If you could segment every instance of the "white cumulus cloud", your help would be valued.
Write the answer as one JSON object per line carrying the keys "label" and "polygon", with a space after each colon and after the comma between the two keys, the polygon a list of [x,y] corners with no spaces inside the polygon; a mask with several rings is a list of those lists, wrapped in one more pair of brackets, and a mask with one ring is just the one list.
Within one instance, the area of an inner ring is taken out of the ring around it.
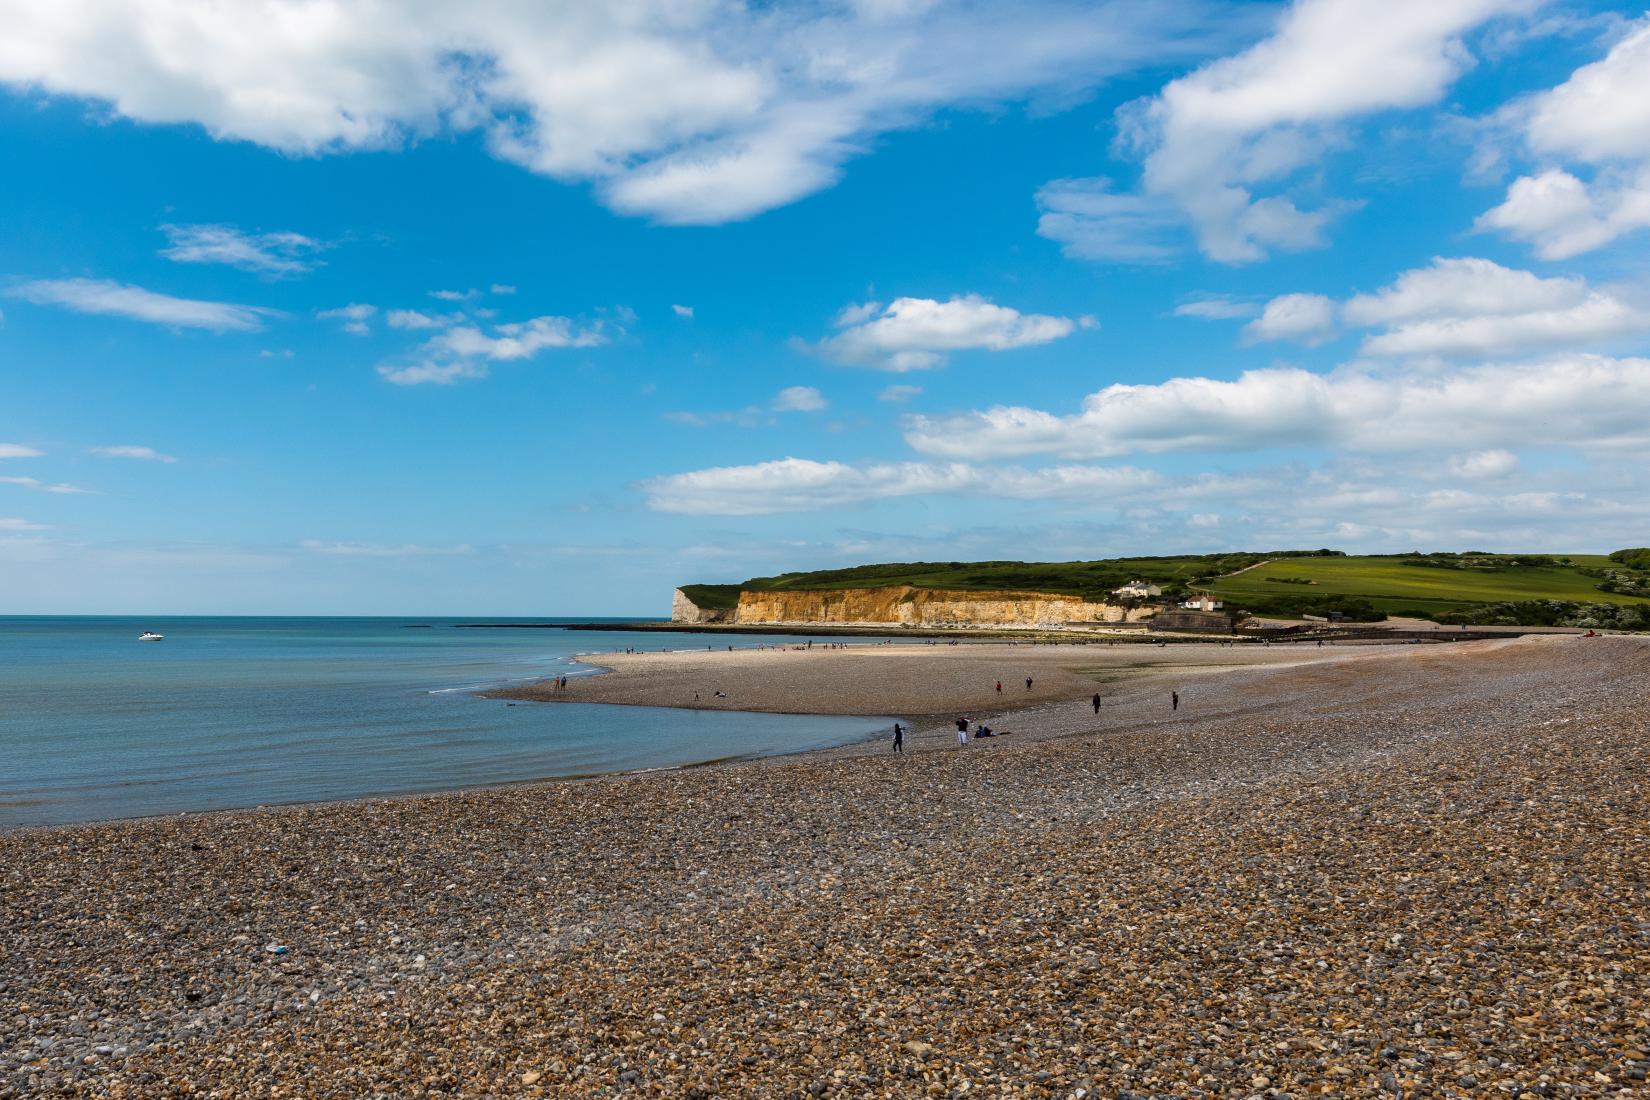
{"label": "white cumulus cloud", "polygon": [[0,459],[40,457],[45,453],[37,449],[24,445],[12,443],[0,443]]}
{"label": "white cumulus cloud", "polygon": [[[1298,250],[1322,245],[1326,224],[1342,207],[1335,203],[1303,210],[1289,193],[1289,181],[1339,140],[1338,128],[1355,119],[1390,110],[1420,107],[1437,101],[1470,63],[1461,36],[1495,15],[1525,7],[1523,0],[1454,0],[1448,3],[1391,3],[1384,0],[1295,0],[1280,18],[1272,34],[1241,53],[1213,61],[1167,84],[1157,96],[1128,105],[1120,112],[1125,146],[1144,154],[1141,192],[1128,196],[1112,195],[1091,180],[1082,217],[1042,227],[1080,256],[1086,246],[1098,258],[1153,259],[1172,244],[1164,236],[1165,205],[1191,224],[1201,251],[1214,260],[1233,264],[1260,260],[1273,249]],[[1044,196],[1040,205],[1059,212]]]}
{"label": "white cumulus cloud", "polygon": [[[608,326],[600,321],[585,325],[562,316],[543,316],[524,321],[483,326],[474,324],[455,324],[427,340],[417,351],[412,362],[385,363],[376,367],[381,378],[398,385],[438,384],[450,385],[463,380],[488,377],[491,362],[527,360],[548,349],[588,348],[608,343]],[[422,313],[410,325],[404,317],[401,327],[424,328]]]}
{"label": "white cumulus cloud", "polygon": [[476,326],[460,326],[452,328],[434,338],[428,346],[433,351],[442,351],[465,357],[477,357],[494,360],[517,360],[529,358],[548,348],[581,348],[598,346],[608,341],[600,324],[580,327],[567,317],[541,316],[527,321],[495,325],[489,333]]}
{"label": "white cumulus cloud", "polygon": [[1246,338],[1251,341],[1291,340],[1311,346],[1323,343],[1335,335],[1335,305],[1328,296],[1306,293],[1296,293],[1277,297],[1268,302],[1259,316],[1243,328]]}
{"label": "white cumulus cloud", "polygon": [[917,452],[947,458],[1004,458],[1045,455],[1082,459],[1183,451],[1248,451],[1275,448],[1327,447],[1374,452],[1510,447],[1536,441],[1552,445],[1630,449],[1650,446],[1650,359],[1573,355],[1532,363],[1486,363],[1451,371],[1381,373],[1347,370],[1325,375],[1291,367],[1248,371],[1231,381],[1187,376],[1153,384],[1112,384],[1086,397],[1078,413],[1065,415],[1014,405],[944,417],[913,416],[906,420],[906,440]]}
{"label": "white cumulus cloud", "polygon": [[1386,331],[1368,337],[1362,349],[1370,355],[1493,355],[1554,348],[1576,348],[1650,330],[1650,313],[1577,277],[1546,277],[1504,267],[1483,258],[1438,258],[1428,267],[1405,272],[1390,286],[1374,294],[1359,295],[1346,302],[1341,312],[1348,324],[1386,327]]}
{"label": "white cumulus cloud", "polygon": [[398,147],[440,133],[479,132],[494,155],[560,180],[592,183],[608,206],[667,222],[706,223],[750,216],[829,185],[880,132],[917,123],[939,110],[1083,91],[1122,73],[1199,56],[1223,40],[1221,5],[1195,0],[1141,14],[1137,5],[1118,1],[1031,0],[1011,6],[953,3],[752,5],[674,0],[612,0],[606,3],[406,0],[229,0],[205,6],[162,0],[57,0],[10,4],[0,48],[0,80],[46,94],[96,100],[120,116],[154,124],[198,124],[216,139],[253,142],[288,154],[313,155]]}
{"label": "white cumulus cloud", "polygon": [[[1479,228],[1497,230],[1533,245],[1544,259],[1563,259],[1601,247],[1630,232],[1650,227],[1650,19],[1644,20],[1614,45],[1603,59],[1577,69],[1564,83],[1514,106],[1511,113],[1523,121],[1523,140],[1533,155],[1550,164],[1541,170],[1519,178],[1510,185],[1505,201],[1479,218]],[[1589,166],[1594,170],[1589,181],[1550,163],[1556,161]]]}
{"label": "white cumulus cloud", "polygon": [[1022,313],[1010,307],[996,305],[978,294],[968,294],[942,301],[908,297],[896,299],[885,307],[875,301],[845,308],[835,321],[841,331],[817,345],[822,354],[836,361],[898,372],[930,368],[944,363],[947,352],[970,349],[1003,350],[1047,343],[1068,336],[1079,327],[1093,327],[1093,318],[1072,319],[1064,317]]}

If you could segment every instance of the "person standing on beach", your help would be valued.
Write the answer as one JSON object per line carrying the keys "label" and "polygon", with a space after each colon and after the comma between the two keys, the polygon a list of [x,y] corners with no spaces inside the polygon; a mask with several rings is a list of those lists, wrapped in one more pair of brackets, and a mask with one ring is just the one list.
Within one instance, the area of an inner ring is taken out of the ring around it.
{"label": "person standing on beach", "polygon": [[901,725],[896,721],[893,727],[893,740],[892,744],[894,753],[903,754],[903,739],[904,731]]}
{"label": "person standing on beach", "polygon": [[1171,691],[1171,707],[1172,711],[1178,711],[1179,696],[1177,691]]}
{"label": "person standing on beach", "polygon": [[1028,676],[1025,681],[1026,689],[1028,692],[1032,690],[1033,682],[1033,678]]}
{"label": "person standing on beach", "polygon": [[1000,680],[996,682],[996,693],[1001,694],[1003,690],[1003,686]]}
{"label": "person standing on beach", "polygon": [[968,728],[969,720],[965,715],[956,720],[959,747],[965,747],[968,742]]}
{"label": "person standing on beach", "polygon": [[1101,697],[1099,693],[1095,693],[1092,698],[1093,711],[1097,715],[1101,706]]}

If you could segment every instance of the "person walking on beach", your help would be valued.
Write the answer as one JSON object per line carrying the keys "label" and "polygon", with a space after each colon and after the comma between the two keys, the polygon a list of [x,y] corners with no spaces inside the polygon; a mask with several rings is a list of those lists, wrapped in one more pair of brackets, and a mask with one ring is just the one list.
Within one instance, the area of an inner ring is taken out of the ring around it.
{"label": "person walking on beach", "polygon": [[1171,691],[1171,707],[1172,711],[1178,711],[1179,696],[1177,691]]}
{"label": "person walking on beach", "polygon": [[892,745],[894,753],[903,754],[903,739],[904,731],[901,725],[896,721],[893,727],[893,740]]}
{"label": "person walking on beach", "polygon": [[1025,681],[1026,689],[1028,692],[1032,690],[1033,682],[1033,678],[1028,676]]}
{"label": "person walking on beach", "polygon": [[1003,686],[1000,680],[996,682],[996,693],[1001,694],[1003,690]]}
{"label": "person walking on beach", "polygon": [[966,716],[962,716],[955,720],[958,732],[958,741],[959,747],[965,747],[968,742],[968,730],[969,720]]}
{"label": "person walking on beach", "polygon": [[1101,697],[1099,693],[1095,693],[1092,698],[1093,711],[1097,715],[1101,706]]}

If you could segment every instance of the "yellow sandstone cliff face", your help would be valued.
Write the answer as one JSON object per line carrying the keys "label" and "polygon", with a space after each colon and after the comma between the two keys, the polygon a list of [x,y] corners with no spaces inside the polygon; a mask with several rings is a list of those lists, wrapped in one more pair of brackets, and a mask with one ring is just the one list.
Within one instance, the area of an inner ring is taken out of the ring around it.
{"label": "yellow sandstone cliff face", "polygon": [[813,623],[928,626],[1058,626],[1072,621],[1107,622],[1137,621],[1150,615],[1149,609],[1130,610],[1118,605],[1088,602],[1075,597],[1037,593],[952,591],[895,586],[884,588],[741,593],[734,621],[741,623]]}

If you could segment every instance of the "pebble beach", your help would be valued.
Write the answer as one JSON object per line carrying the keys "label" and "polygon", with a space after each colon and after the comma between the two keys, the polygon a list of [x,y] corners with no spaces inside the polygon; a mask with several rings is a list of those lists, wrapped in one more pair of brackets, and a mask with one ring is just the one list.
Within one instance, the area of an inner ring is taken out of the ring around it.
{"label": "pebble beach", "polygon": [[[145,819],[0,834],[0,1097],[109,1096],[1367,1097],[1641,1096],[1650,1085],[1650,639],[1536,637],[1449,645],[1368,647],[1334,660],[1275,659],[1232,668],[1187,667],[1048,671],[1048,695],[1006,700],[991,720],[1008,735],[958,748],[942,720],[921,720],[901,757],[881,741],[814,754],[619,777],[403,798]],[[806,697],[812,660],[762,673],[776,692]],[[849,698],[857,713],[940,713],[869,694]],[[1086,696],[1103,683],[1106,703],[1095,716]]]}

